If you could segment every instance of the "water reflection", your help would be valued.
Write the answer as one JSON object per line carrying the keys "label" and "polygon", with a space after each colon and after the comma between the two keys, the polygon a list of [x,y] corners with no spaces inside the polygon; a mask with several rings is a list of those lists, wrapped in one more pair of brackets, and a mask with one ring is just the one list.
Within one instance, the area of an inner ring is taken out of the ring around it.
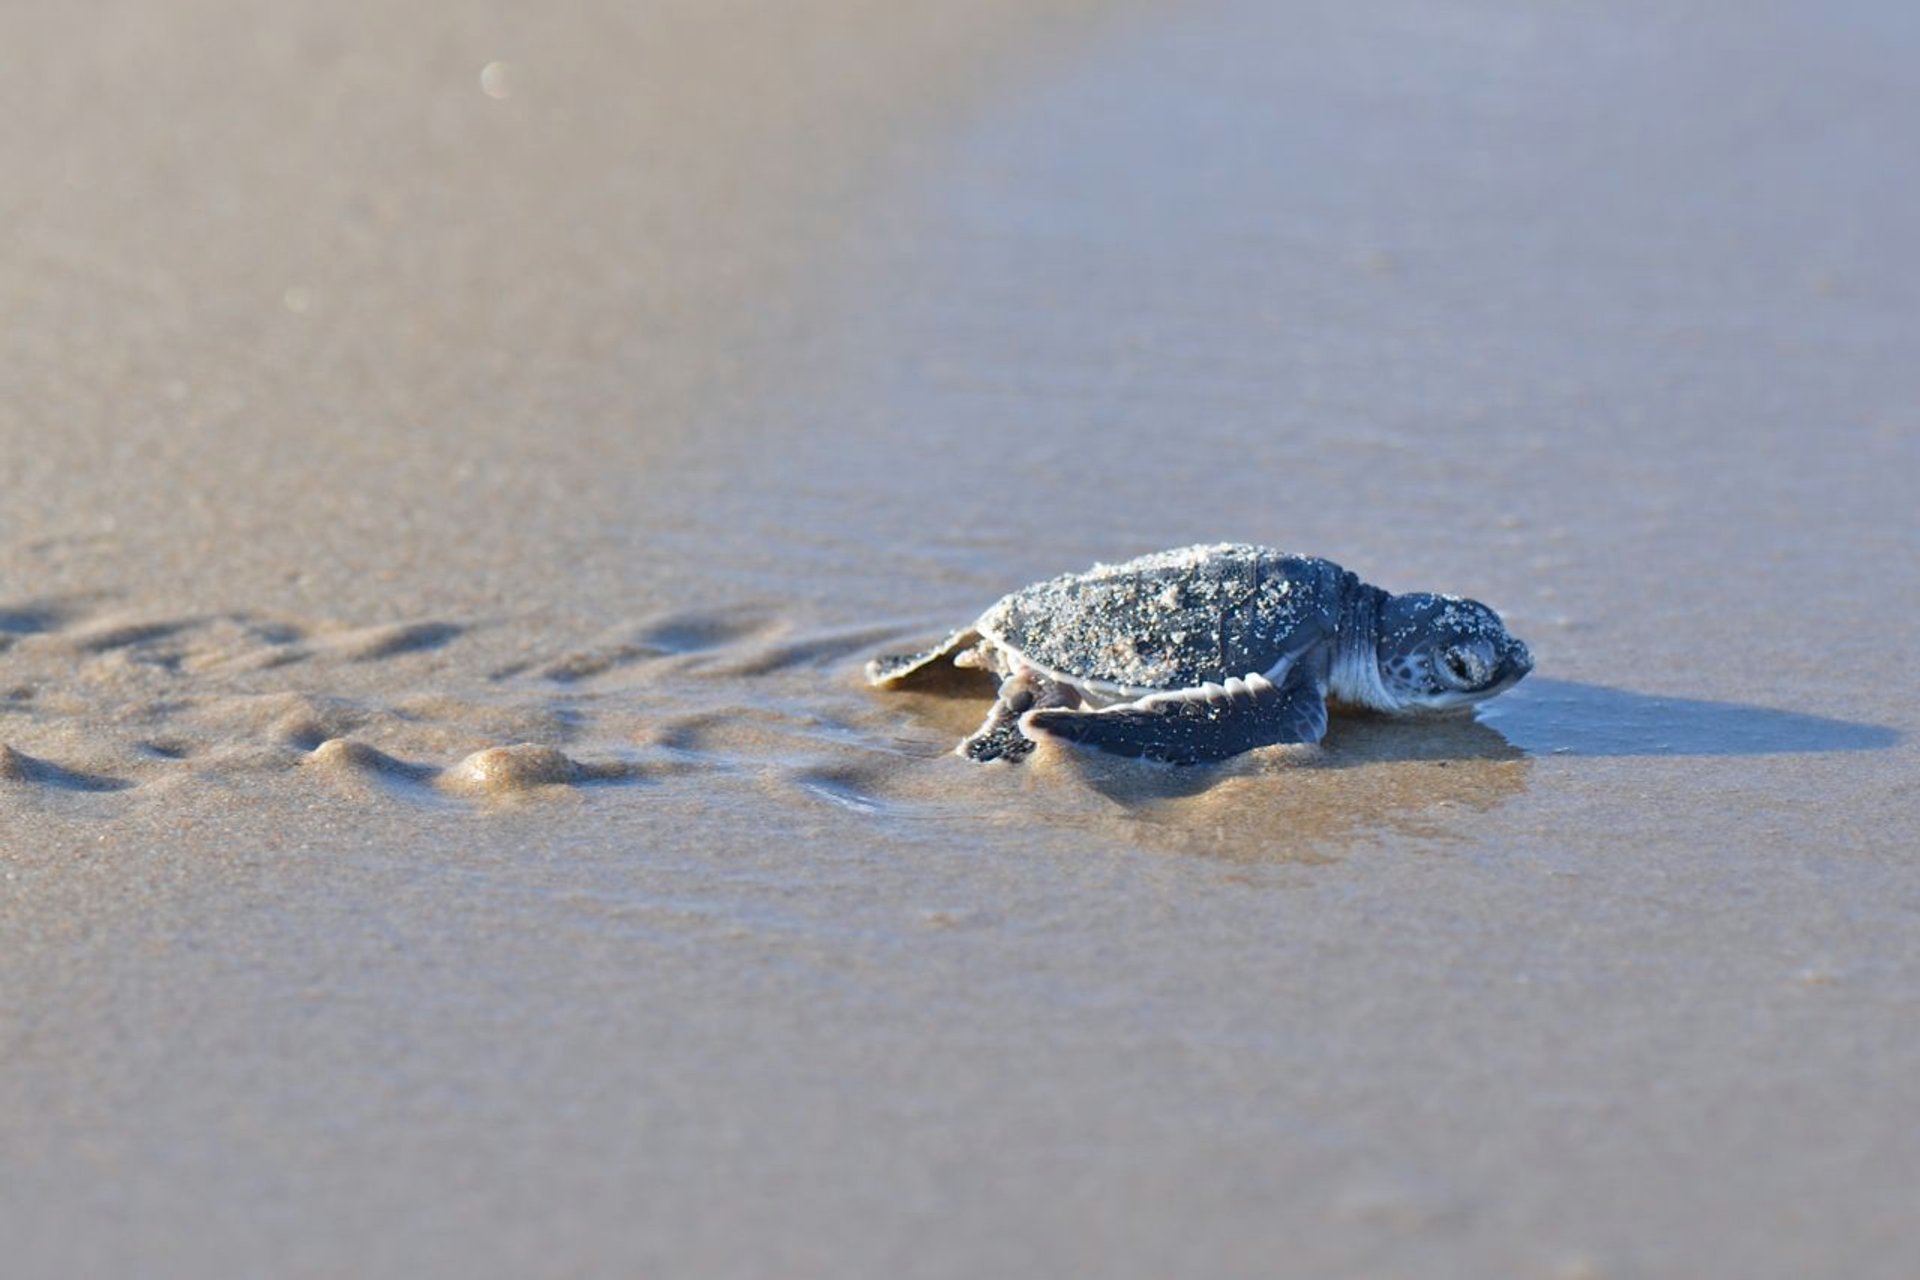
{"label": "water reflection", "polygon": [[1466,717],[1415,722],[1370,716],[1339,715],[1332,718],[1325,747],[1312,753],[1292,750],[1188,768],[1170,767],[1073,748],[1061,748],[1068,759],[1074,760],[1089,785],[1120,802],[1132,804],[1194,796],[1218,786],[1226,779],[1254,774],[1335,772],[1381,766],[1424,764],[1445,767],[1482,762],[1518,762],[1527,755],[1490,726]]}
{"label": "water reflection", "polygon": [[1744,704],[1644,694],[1606,686],[1536,677],[1485,706],[1483,720],[1529,753],[1583,756],[1729,756],[1879,750],[1900,742],[1900,732],[1884,726]]}
{"label": "water reflection", "polygon": [[1752,705],[1660,696],[1577,682],[1535,677],[1482,708],[1480,718],[1414,720],[1336,714],[1322,749],[1266,749],[1206,767],[1173,768],[1050,743],[1022,766],[981,769],[955,760],[951,746],[980,722],[993,685],[978,673],[954,672],[950,681],[879,699],[854,682],[832,699],[839,727],[829,739],[810,729],[786,777],[809,796],[884,822],[955,821],[976,835],[982,828],[1086,843],[1093,849],[1132,845],[1254,864],[1330,861],[1371,846],[1441,847],[1484,838],[1486,816],[1525,792],[1540,756],[1600,757],[1721,756],[1880,750],[1902,741],[1890,727]]}
{"label": "water reflection", "polygon": [[1257,752],[1212,766],[1179,770],[1070,748],[1052,755],[1107,803],[1113,831],[1156,847],[1247,862],[1323,862],[1383,837],[1449,840],[1472,830],[1461,816],[1489,812],[1524,791],[1533,762],[1497,730],[1468,718],[1420,722],[1336,716],[1323,749]]}

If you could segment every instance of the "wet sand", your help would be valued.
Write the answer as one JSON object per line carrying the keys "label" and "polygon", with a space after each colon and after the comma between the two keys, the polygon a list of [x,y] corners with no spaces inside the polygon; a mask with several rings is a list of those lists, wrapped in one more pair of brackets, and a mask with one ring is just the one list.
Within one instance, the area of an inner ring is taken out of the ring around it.
{"label": "wet sand", "polygon": [[[1920,1247],[1910,1176],[1920,1161],[1920,836],[1910,644],[1920,591],[1917,181],[1906,154],[1920,26],[1894,5],[1745,7],[1734,22],[1654,6],[893,4],[468,7],[197,3],[0,18],[16,67],[0,87],[0,283],[15,340],[0,377],[0,1061],[0,1228],[14,1274],[1906,1276]],[[1183,772],[1044,749],[1024,768],[972,768],[949,753],[986,707],[978,687],[883,698],[861,687],[862,659],[937,635],[1021,582],[1165,546],[1224,538],[1329,555],[1387,588],[1458,590],[1501,607],[1540,667],[1474,722],[1336,721],[1327,744]]]}

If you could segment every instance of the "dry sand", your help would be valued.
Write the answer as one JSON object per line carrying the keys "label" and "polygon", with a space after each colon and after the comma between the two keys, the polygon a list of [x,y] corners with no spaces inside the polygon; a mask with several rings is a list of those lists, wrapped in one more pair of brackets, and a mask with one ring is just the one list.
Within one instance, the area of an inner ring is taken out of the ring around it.
{"label": "dry sand", "polygon": [[[1911,1276],[1920,1258],[1920,871],[1913,646],[1920,595],[1918,24],[1905,6],[1150,3],[295,4],[182,3],[15,10],[0,18],[0,282],[9,338],[0,381],[0,1229],[9,1275],[1364,1276]],[[869,695],[857,667],[872,650],[932,636],[1029,579],[1176,543],[1228,538],[1333,556],[1386,587],[1465,591],[1502,607],[1541,665],[1476,723],[1337,722],[1327,746],[1183,773],[1044,751],[1023,769],[974,769],[948,754],[980,698]]]}

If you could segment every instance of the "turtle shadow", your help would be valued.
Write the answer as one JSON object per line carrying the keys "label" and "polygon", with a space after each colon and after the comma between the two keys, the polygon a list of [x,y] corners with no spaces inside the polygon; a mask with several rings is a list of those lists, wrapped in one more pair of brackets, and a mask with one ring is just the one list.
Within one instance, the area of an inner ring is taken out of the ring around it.
{"label": "turtle shadow", "polygon": [[1655,695],[1575,681],[1531,679],[1488,705],[1481,714],[1520,748],[1532,754],[1593,757],[1684,756],[1721,757],[1887,750],[1902,740],[1901,733],[1891,727],[1747,704]]}

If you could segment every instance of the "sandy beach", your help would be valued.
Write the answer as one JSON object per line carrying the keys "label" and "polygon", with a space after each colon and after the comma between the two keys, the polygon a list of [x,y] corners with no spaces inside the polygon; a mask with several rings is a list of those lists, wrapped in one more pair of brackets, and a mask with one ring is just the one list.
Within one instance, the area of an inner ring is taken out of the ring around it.
{"label": "sandy beach", "polygon": [[[0,1227],[10,1276],[695,1276],[1910,1277],[1920,1265],[1920,784],[1920,605],[1920,179],[1910,163],[1920,21],[1879,0],[1822,7],[1042,0],[330,5],[181,0],[0,15],[0,291],[9,317],[0,388]],[[932,641],[1024,582],[1167,547],[1229,538],[1331,557],[1387,589],[1459,591],[1495,604],[1538,657],[1536,673],[1469,720],[1336,719],[1326,742],[1183,771],[1046,746],[1022,766],[974,767],[951,753],[985,710],[986,686],[882,696],[860,676],[870,655]]]}

